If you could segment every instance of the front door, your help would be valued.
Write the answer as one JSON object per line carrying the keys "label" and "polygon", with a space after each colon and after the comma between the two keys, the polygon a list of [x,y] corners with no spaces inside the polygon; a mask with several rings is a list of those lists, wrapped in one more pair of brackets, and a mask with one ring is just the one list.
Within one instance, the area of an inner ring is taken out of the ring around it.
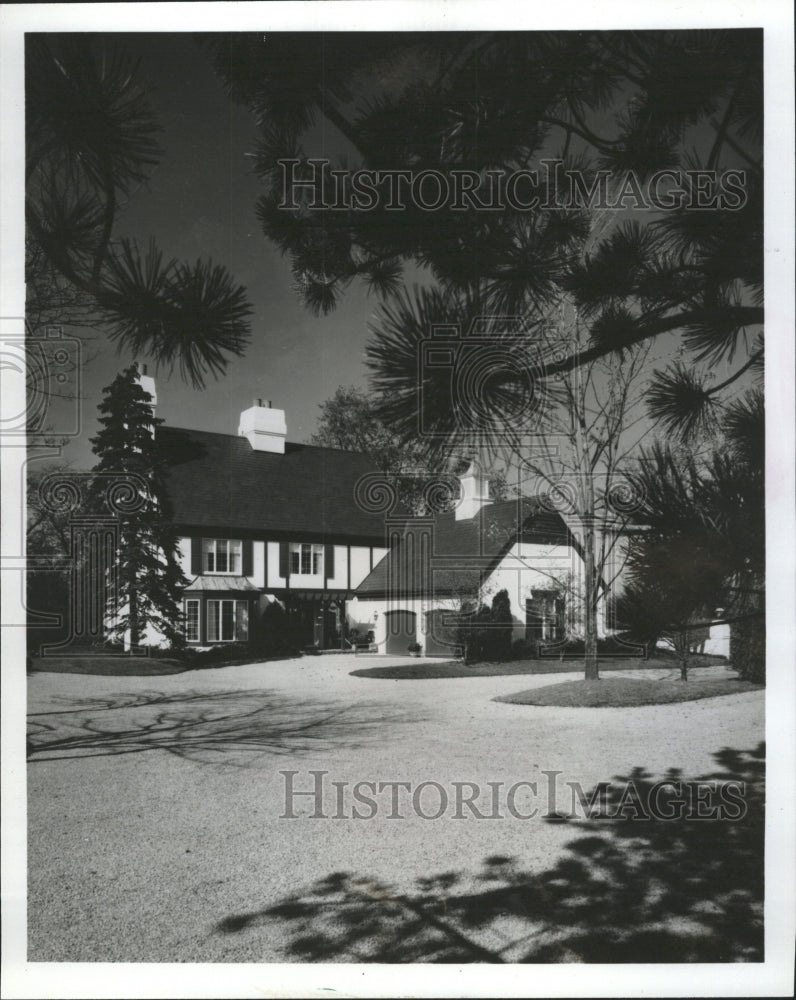
{"label": "front door", "polygon": [[426,612],[425,655],[442,655],[450,657],[456,655],[461,644],[457,642],[455,634],[456,630],[454,624],[446,624],[447,620],[456,617],[452,611],[441,609],[434,609]]}
{"label": "front door", "polygon": [[406,610],[394,610],[385,613],[386,623],[386,645],[385,652],[389,654],[408,655],[408,645],[416,641],[416,616],[414,612]]}

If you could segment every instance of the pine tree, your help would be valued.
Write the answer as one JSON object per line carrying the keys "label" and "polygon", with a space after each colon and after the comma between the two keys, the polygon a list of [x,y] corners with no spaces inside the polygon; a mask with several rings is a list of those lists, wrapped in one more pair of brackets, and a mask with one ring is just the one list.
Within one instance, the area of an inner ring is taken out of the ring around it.
{"label": "pine tree", "polygon": [[155,417],[152,410],[152,397],[139,385],[137,368],[131,367],[122,372],[104,391],[104,398],[99,407],[101,430],[91,441],[98,461],[93,470],[97,475],[92,488],[92,509],[107,511],[107,496],[116,475],[122,483],[126,476],[140,477],[146,485],[146,496],[139,494],[138,508],[119,516],[119,541],[116,556],[117,585],[114,597],[115,610],[109,632],[114,639],[128,638],[132,648],[142,643],[146,625],[152,626],[164,636],[173,648],[182,648],[185,640],[182,626],[181,591],[187,584],[177,559],[178,537],[172,525],[172,511],[165,487],[166,465],[157,440],[156,429],[163,421]]}

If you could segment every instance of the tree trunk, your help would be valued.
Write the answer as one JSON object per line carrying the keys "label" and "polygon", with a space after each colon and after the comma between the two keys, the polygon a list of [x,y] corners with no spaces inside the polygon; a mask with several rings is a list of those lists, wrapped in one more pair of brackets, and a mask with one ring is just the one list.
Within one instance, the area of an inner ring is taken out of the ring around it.
{"label": "tree trunk", "polygon": [[595,561],[594,550],[595,534],[593,524],[589,518],[584,526],[585,624],[585,680],[599,679],[597,640],[597,588],[595,584]]}
{"label": "tree trunk", "polygon": [[680,681],[688,681],[688,653],[686,648],[682,653],[680,659]]}
{"label": "tree trunk", "polygon": [[138,598],[137,592],[135,588],[131,588],[129,595],[129,611],[130,643],[131,651],[135,649],[139,644],[140,640],[140,628]]}

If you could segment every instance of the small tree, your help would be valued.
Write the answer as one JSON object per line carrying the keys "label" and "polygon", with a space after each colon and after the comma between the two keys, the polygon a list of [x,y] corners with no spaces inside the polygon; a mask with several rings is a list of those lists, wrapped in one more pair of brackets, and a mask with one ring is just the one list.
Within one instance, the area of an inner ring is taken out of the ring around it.
{"label": "small tree", "polygon": [[731,662],[743,679],[763,683],[765,679],[765,547],[764,412],[762,392],[755,389],[726,408],[720,443],[704,457],[673,450],[670,444],[657,443],[644,452],[632,477],[636,491],[646,499],[636,518],[643,527],[643,542],[631,556],[631,578],[642,583],[656,578],[667,582],[681,601],[683,592],[691,595],[691,609],[722,607],[722,621],[731,625]]}
{"label": "small tree", "polygon": [[657,578],[632,583],[617,601],[617,615],[620,627],[628,639],[645,644],[648,648],[662,642],[669,646],[678,658],[681,681],[688,681],[689,657],[697,644],[705,639],[707,609],[699,605],[700,597],[688,589],[679,590],[676,580]]}
{"label": "small tree", "polygon": [[92,487],[92,506],[95,511],[103,510],[113,476],[135,475],[146,483],[146,495],[139,495],[136,509],[121,515],[119,523],[119,545],[116,553],[118,586],[110,613],[110,632],[113,637],[127,639],[133,648],[141,643],[146,625],[154,626],[176,649],[185,643],[182,625],[181,590],[188,584],[177,560],[178,537],[172,525],[172,512],[165,488],[165,462],[156,438],[156,428],[163,422],[153,416],[151,396],[140,386],[134,366],[119,375],[104,391],[104,398],[99,407],[101,430],[91,441],[98,460],[93,471],[98,474]]}

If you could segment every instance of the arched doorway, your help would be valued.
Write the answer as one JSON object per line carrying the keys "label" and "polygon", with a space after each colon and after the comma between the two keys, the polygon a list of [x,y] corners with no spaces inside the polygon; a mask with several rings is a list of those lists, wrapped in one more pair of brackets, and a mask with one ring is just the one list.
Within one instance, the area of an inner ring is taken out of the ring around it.
{"label": "arched doorway", "polygon": [[456,616],[453,611],[436,608],[426,612],[425,619],[425,655],[435,655],[451,657],[457,655],[460,644],[456,642],[455,629],[452,624],[445,623]]}
{"label": "arched doorway", "polygon": [[402,609],[385,612],[386,626],[386,641],[385,652],[390,654],[408,655],[408,645],[416,640],[416,617],[415,612]]}

